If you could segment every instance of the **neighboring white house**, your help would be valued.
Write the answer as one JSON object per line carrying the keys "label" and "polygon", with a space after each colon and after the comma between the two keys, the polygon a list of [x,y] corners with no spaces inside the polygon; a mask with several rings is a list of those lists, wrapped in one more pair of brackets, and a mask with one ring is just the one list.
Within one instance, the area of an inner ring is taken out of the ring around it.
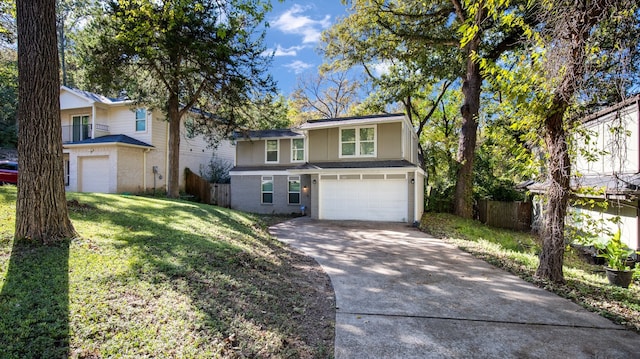
{"label": "neighboring white house", "polygon": [[[66,189],[70,191],[85,192],[118,193],[128,192],[139,193],[155,190],[166,190],[166,180],[168,176],[168,132],[169,124],[162,115],[137,106],[130,100],[108,98],[100,95],[62,86],[60,96],[62,134]],[[188,167],[196,173],[210,162],[214,153],[202,136],[188,137],[183,123],[181,127],[180,164],[179,188],[184,189],[184,169]],[[215,150],[216,158],[232,163],[236,151],[229,141],[223,141]]]}
{"label": "neighboring white house", "polygon": [[[639,229],[640,225],[640,209],[638,200],[640,196],[640,94],[598,112],[582,120],[581,128],[585,130],[585,136],[578,136],[576,146],[579,150],[572,173],[573,177],[572,184],[573,188],[588,187],[602,189],[603,193],[592,195],[584,195],[587,199],[592,199],[597,203],[606,203],[607,207],[583,205],[570,208],[571,211],[592,219],[603,219],[600,236],[605,238],[607,230],[613,234],[620,229],[623,242],[633,249],[640,249]],[[619,217],[619,221],[611,220]]]}

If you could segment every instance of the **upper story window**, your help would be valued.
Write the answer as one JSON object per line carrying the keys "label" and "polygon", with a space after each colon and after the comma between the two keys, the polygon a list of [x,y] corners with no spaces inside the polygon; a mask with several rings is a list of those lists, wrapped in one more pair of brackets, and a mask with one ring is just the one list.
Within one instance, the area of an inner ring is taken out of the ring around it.
{"label": "upper story window", "polygon": [[138,108],[135,112],[135,127],[137,132],[146,131],[146,127],[147,113],[146,109],[142,108]]}
{"label": "upper story window", "polygon": [[266,145],[265,143],[266,151],[266,162],[269,163],[278,163],[279,161],[279,140],[266,140]]}
{"label": "upper story window", "polygon": [[340,157],[370,157],[376,155],[376,126],[370,126],[368,127],[342,128],[340,130]]}
{"label": "upper story window", "polygon": [[304,160],[304,139],[300,138],[296,138],[291,140],[291,161],[294,162],[303,162]]}
{"label": "upper story window", "polygon": [[91,138],[91,130],[89,122],[89,115],[76,115],[72,117],[72,142],[80,141]]}

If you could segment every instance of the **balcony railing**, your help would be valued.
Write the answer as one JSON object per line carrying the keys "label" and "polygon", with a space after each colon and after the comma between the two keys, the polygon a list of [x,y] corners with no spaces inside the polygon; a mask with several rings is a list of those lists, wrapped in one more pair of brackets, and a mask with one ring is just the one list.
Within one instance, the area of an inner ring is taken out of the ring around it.
{"label": "balcony railing", "polygon": [[[63,143],[67,143],[76,142],[92,138],[91,137],[92,131],[92,124],[87,124],[85,125],[80,125],[62,126],[62,139]],[[95,124],[95,138],[108,135],[110,134],[108,125],[100,124]]]}

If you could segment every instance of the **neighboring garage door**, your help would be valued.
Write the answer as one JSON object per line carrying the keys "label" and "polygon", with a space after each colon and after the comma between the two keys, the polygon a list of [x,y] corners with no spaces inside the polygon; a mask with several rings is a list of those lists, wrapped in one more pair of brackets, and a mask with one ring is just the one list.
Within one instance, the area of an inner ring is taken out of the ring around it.
{"label": "neighboring garage door", "polygon": [[344,220],[367,220],[380,221],[403,222],[407,221],[408,195],[407,179],[394,178],[390,175],[382,179],[361,179],[357,176],[341,176],[340,180],[335,176],[331,179],[321,177],[319,192],[319,219]]}
{"label": "neighboring garage door", "polygon": [[109,156],[97,156],[95,157],[80,157],[80,176],[79,183],[80,185],[79,192],[88,192],[109,193],[109,180],[110,176],[109,165]]}

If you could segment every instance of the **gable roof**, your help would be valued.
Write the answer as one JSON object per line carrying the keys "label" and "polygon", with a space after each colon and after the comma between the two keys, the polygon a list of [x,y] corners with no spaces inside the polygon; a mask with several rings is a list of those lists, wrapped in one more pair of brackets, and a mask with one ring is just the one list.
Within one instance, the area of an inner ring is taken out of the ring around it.
{"label": "gable roof", "polygon": [[583,123],[587,123],[601,118],[611,113],[619,110],[629,106],[635,105],[636,107],[640,107],[640,94],[636,94],[620,102],[613,105],[607,107],[601,110],[591,114],[584,117],[580,120]]}
{"label": "gable roof", "polygon": [[110,135],[74,142],[65,144],[64,147],[77,145],[79,146],[94,144],[122,144],[136,147],[155,148],[155,147],[151,145],[128,136],[123,134],[119,134],[115,135]]}
{"label": "gable roof", "polygon": [[82,98],[87,101],[94,103],[98,103],[108,105],[128,104],[134,102],[129,99],[123,97],[117,98],[111,98],[91,92],[65,86],[61,86],[61,90],[63,90]]}
{"label": "gable roof", "polygon": [[385,114],[361,116],[343,117],[327,119],[323,119],[311,120],[301,125],[299,128],[304,130],[311,129],[331,127],[353,125],[368,124],[386,122],[395,122],[407,119],[403,113],[396,113],[394,114]]}

